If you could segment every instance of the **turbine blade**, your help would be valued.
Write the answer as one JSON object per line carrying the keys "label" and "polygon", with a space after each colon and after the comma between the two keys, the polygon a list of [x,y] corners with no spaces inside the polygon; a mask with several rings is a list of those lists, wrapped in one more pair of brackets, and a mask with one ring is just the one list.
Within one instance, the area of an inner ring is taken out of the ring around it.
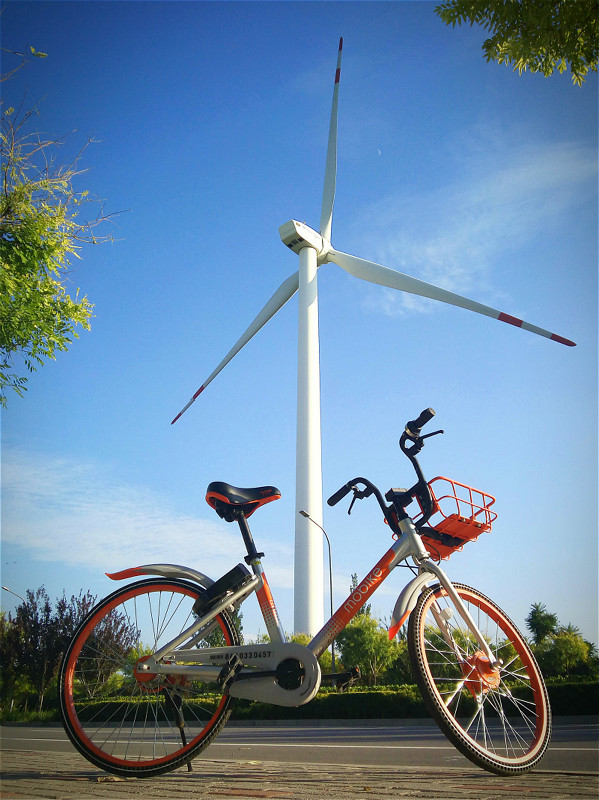
{"label": "turbine blade", "polygon": [[336,186],[337,154],[337,133],[338,97],[343,38],[339,43],[338,55],[334,86],[326,162],[320,226],[320,233],[328,242],[331,238],[332,218]]}
{"label": "turbine blade", "polygon": [[299,273],[297,272],[285,280],[265,305],[237,342],[184,407],[171,422],[173,425],[211,382],[245,345],[286,303],[298,290],[299,280]]}
{"label": "turbine blade", "polygon": [[568,339],[505,313],[462,296],[373,262],[367,261],[357,257],[331,249],[327,255],[327,260],[335,263],[355,277],[390,288],[433,299],[467,309],[513,325],[568,346],[575,346],[575,343]]}

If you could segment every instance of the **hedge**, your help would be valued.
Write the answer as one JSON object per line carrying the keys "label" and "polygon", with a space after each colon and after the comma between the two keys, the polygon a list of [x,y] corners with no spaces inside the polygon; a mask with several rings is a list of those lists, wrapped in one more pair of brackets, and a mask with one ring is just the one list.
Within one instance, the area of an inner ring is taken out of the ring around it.
{"label": "hedge", "polygon": [[[346,719],[384,719],[425,718],[430,717],[416,685],[400,685],[369,688],[354,688],[342,693],[330,688],[322,688],[310,703],[296,708],[283,707],[245,700],[238,700],[234,705],[232,720],[285,720]],[[585,715],[596,715],[599,711],[599,682],[556,683],[547,685],[554,716]],[[101,719],[109,718],[118,701],[108,702],[98,700],[97,705]],[[216,694],[204,697],[200,703],[205,710],[216,709],[221,696]],[[18,721],[19,712],[11,713],[4,709],[1,715],[4,722]],[[40,722],[47,722],[59,719],[57,711],[53,715],[49,707]],[[468,701],[474,707],[474,700],[466,696],[462,701],[464,713],[468,713]],[[130,708],[131,719],[135,716],[135,707]]]}
{"label": "hedge", "polygon": [[[426,718],[430,716],[417,687],[411,685],[396,686],[367,690],[355,689],[342,693],[321,690],[309,704],[295,708],[287,708],[243,700],[238,700],[232,715],[233,720],[324,719],[383,719]],[[547,685],[553,714],[557,716],[580,715],[595,715],[599,713],[599,682]],[[474,700],[464,696],[462,706],[464,714],[474,710]]]}

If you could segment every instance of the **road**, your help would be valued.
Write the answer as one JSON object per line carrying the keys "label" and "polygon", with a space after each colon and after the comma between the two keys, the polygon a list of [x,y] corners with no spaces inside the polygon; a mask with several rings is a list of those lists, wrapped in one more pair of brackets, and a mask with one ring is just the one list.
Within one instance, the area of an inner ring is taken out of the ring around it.
{"label": "road", "polygon": [[[463,768],[472,766],[445,738],[433,723],[424,720],[379,724],[361,723],[316,725],[259,725],[252,727],[231,725],[224,729],[216,740],[204,753],[206,758],[245,761],[275,761],[283,763],[338,764],[390,767],[430,767]],[[599,769],[599,725],[588,718],[558,718],[554,723],[554,732],[549,750],[539,769],[575,773],[597,773]],[[4,726],[1,730],[2,750],[69,753],[74,752],[61,727],[38,727]]]}

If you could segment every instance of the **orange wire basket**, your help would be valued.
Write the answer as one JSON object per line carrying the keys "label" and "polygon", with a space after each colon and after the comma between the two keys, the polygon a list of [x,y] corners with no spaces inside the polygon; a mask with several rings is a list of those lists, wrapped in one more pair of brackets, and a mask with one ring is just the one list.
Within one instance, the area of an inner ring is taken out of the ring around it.
{"label": "orange wire basket", "polygon": [[449,558],[452,553],[461,549],[469,541],[475,541],[482,532],[490,531],[497,514],[490,509],[496,500],[492,495],[445,477],[436,477],[429,482],[434,505],[434,510],[428,522],[428,527],[433,529],[428,536],[426,527],[421,532],[422,540],[432,557],[439,560]]}

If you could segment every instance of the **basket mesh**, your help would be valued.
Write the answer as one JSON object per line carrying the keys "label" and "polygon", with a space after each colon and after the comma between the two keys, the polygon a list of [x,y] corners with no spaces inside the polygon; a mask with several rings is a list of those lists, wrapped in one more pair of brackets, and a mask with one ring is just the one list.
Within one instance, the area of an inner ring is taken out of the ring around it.
{"label": "basket mesh", "polygon": [[[432,557],[446,559],[454,552],[461,549],[466,542],[476,540],[481,533],[490,530],[498,514],[489,509],[495,503],[495,498],[489,494],[445,477],[437,477],[429,482],[434,504],[434,511],[427,523],[433,530],[428,537],[423,528],[422,540]],[[444,535],[453,537],[454,541],[449,541]],[[442,535],[437,537],[434,532]]]}

